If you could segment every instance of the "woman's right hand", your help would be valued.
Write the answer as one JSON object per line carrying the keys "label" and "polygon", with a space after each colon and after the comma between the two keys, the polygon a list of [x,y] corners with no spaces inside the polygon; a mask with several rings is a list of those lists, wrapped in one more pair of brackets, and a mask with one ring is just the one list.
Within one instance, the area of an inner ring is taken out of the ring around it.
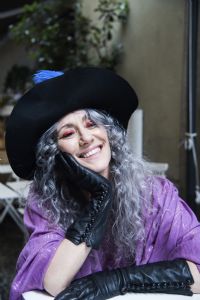
{"label": "woman's right hand", "polygon": [[108,215],[110,210],[112,198],[112,189],[110,181],[105,178],[97,173],[83,166],[77,162],[73,156],[67,153],[61,152],[58,155],[58,163],[62,166],[66,176],[70,179],[68,180],[75,182],[78,187],[87,191],[91,194],[91,198],[84,210],[80,215],[76,221],[69,227],[66,234],[66,238],[75,244],[78,245],[83,242],[85,242],[87,246],[93,248],[98,249],[103,238],[105,231],[107,223]]}

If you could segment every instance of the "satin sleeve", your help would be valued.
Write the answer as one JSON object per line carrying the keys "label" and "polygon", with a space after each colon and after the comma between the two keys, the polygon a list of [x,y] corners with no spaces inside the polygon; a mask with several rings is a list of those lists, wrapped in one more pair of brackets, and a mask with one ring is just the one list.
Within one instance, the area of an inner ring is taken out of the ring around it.
{"label": "satin sleeve", "polygon": [[58,247],[64,238],[64,231],[58,226],[50,224],[45,216],[44,211],[37,206],[36,196],[31,195],[27,205],[25,209],[24,218],[24,223],[29,233],[29,238],[22,251],[18,259],[16,269],[16,274],[12,283],[10,293],[10,300],[17,300],[21,299],[22,293],[32,290],[44,290],[43,283],[44,276],[49,264],[55,253]]}
{"label": "satin sleeve", "polygon": [[146,216],[145,231],[145,243],[140,243],[136,257],[137,264],[149,263],[164,260],[172,260],[178,258],[183,258],[196,264],[199,271],[200,271],[200,224],[194,212],[190,208],[184,200],[180,197],[177,189],[172,182],[164,178],[156,177],[154,180],[152,191],[152,201],[153,205],[151,213]]}

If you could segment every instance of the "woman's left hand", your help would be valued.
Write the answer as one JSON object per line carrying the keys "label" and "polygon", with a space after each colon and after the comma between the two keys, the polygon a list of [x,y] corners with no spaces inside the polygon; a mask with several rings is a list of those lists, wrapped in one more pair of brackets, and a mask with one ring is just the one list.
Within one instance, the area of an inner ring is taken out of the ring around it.
{"label": "woman's left hand", "polygon": [[105,300],[111,298],[120,294],[121,276],[118,270],[114,270],[110,271],[106,270],[106,271],[97,272],[79,279],[74,280],[69,287],[64,290],[55,297],[55,300]]}
{"label": "woman's left hand", "polygon": [[72,282],[70,286],[61,292],[55,299],[56,300],[76,300],[81,299],[94,300],[102,300],[105,298],[102,298],[99,290],[96,286],[95,288],[94,282],[90,279],[86,277],[79,279]]}
{"label": "woman's left hand", "polygon": [[60,152],[57,157],[57,162],[61,167],[66,177],[76,183],[77,187],[87,191],[91,194],[91,198],[89,202],[82,211],[75,221],[71,224],[66,233],[65,237],[69,240],[76,245],[78,245],[85,242],[87,246],[95,249],[99,248],[105,233],[108,220],[108,216],[110,212],[112,200],[112,189],[111,182],[107,179],[99,174],[83,166],[71,155],[67,153]]}

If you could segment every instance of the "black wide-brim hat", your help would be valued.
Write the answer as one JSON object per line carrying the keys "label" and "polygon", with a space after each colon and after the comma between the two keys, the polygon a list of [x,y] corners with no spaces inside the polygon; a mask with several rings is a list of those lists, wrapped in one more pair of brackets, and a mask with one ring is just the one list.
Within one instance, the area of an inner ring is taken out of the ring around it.
{"label": "black wide-brim hat", "polygon": [[138,102],[136,93],[126,80],[110,70],[96,67],[85,67],[72,69],[65,72],[61,75],[44,81],[36,85],[27,92],[16,104],[8,120],[7,125],[5,138],[7,155],[10,164],[14,172],[20,177],[26,179],[32,179],[36,166],[36,147],[39,140],[43,133],[62,117],[71,112],[82,109],[89,108],[105,111],[115,118],[126,128],[130,117],[134,110],[137,108]]}

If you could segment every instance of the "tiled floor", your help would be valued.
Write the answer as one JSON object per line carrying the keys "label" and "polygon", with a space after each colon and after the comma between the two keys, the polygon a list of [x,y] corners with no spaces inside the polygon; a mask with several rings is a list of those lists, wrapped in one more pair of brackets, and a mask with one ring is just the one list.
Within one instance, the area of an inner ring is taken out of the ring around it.
{"label": "tiled floor", "polygon": [[1,224],[0,225],[0,300],[8,300],[9,298],[9,291],[11,282],[13,277],[15,273],[15,269],[16,261],[24,243],[24,238],[22,233],[13,221],[7,216],[3,223]]}

